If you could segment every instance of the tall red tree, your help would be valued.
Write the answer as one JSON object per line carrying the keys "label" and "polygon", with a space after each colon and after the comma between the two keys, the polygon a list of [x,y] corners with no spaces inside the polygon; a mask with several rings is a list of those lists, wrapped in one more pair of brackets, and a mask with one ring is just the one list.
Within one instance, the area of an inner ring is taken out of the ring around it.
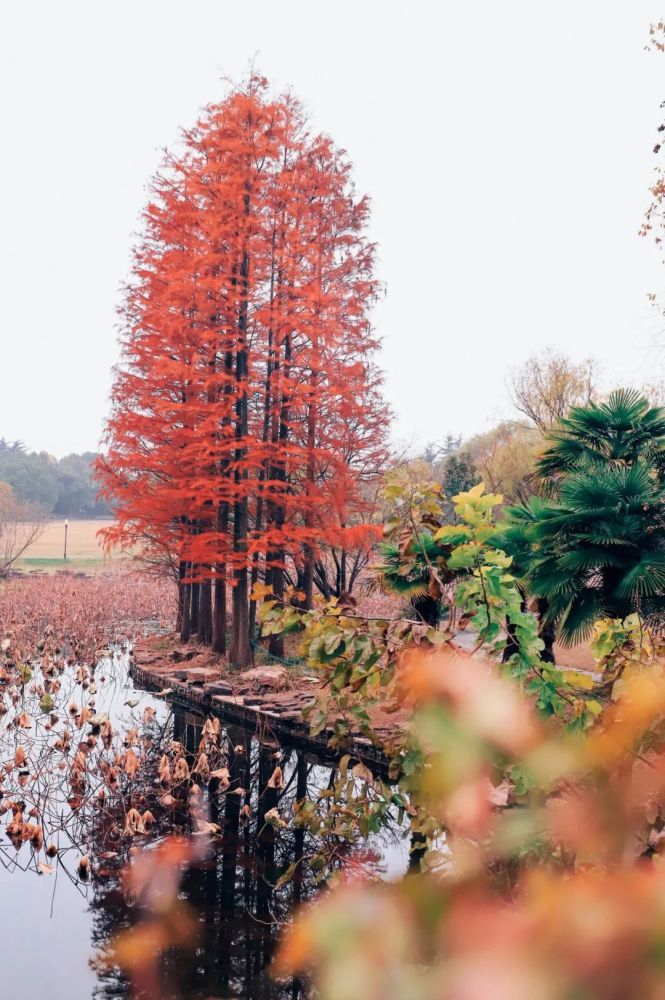
{"label": "tall red tree", "polygon": [[251,660],[254,616],[250,585],[264,579],[283,595],[287,574],[297,577],[311,606],[317,559],[325,546],[369,546],[375,531],[367,522],[367,483],[377,472],[385,447],[388,413],[381,396],[369,310],[377,295],[373,246],[367,238],[368,202],[355,197],[349,163],[328,137],[311,135],[302,108],[290,95],[272,97],[265,80],[255,77],[219,104],[208,107],[195,127],[183,133],[182,149],[169,155],[155,180],[123,307],[122,361],[116,372],[105,454],[98,468],[105,495],[114,503],[118,521],[107,540],[139,548],[146,559],[171,568],[180,581],[179,627],[184,640],[193,632],[223,653],[227,626],[227,588],[231,588],[231,661],[242,666]]}

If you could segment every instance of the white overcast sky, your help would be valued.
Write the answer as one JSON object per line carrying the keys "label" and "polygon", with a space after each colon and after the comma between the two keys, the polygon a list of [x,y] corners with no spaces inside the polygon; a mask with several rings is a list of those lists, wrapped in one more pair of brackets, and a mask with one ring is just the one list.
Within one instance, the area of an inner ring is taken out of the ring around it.
{"label": "white overcast sky", "polygon": [[58,455],[98,447],[116,354],[116,309],[149,179],[180,128],[193,122],[201,105],[224,96],[223,76],[241,77],[251,61],[279,86],[291,86],[307,105],[317,128],[328,131],[353,159],[359,190],[369,192],[373,203],[372,236],[379,244],[379,271],[388,293],[376,312],[376,327],[384,339],[386,393],[396,413],[396,438],[429,441],[450,432],[470,435],[510,412],[504,379],[509,368],[551,344],[578,360],[592,354],[602,362],[609,382],[658,381],[665,373],[665,360],[652,346],[662,328],[645,295],[665,289],[665,267],[655,246],[637,235],[657,159],[651,153],[665,95],[665,56],[645,51],[649,25],[665,13],[664,5],[644,0],[502,0],[307,0],[112,0],[19,0],[2,5],[0,55],[3,149],[0,161],[2,348],[0,359],[0,435]]}

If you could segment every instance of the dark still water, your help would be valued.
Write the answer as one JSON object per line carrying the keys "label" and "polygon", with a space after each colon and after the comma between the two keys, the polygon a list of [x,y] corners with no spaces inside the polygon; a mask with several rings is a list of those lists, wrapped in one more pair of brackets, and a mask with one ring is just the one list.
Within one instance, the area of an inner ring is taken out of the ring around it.
{"label": "dark still water", "polygon": [[[307,860],[317,846],[308,832],[301,829],[276,829],[264,822],[265,813],[276,807],[287,820],[296,800],[313,796],[335,779],[335,765],[303,752],[222,722],[221,740],[228,750],[229,792],[206,797],[206,818],[220,829],[216,837],[196,836],[196,857],[173,873],[176,884],[182,867],[176,903],[186,918],[186,941],[168,944],[155,965],[160,996],[166,1000],[244,997],[253,1000],[308,997],[307,985],[300,982],[276,983],[267,971],[279,936],[297,906],[320,891]],[[143,929],[153,915],[134,903],[123,877],[128,841],[109,822],[101,806],[79,822],[73,835],[66,798],[51,807],[51,828],[57,829],[58,856],[50,862],[53,874],[37,874],[37,856],[26,843],[17,851],[4,832],[7,816],[0,822],[0,956],[2,960],[1,1000],[79,1000],[136,996],[123,972],[102,960],[119,933],[129,931],[124,940],[142,953],[161,951]],[[105,684],[100,684],[94,709],[107,714],[117,729],[129,729],[149,711],[156,760],[169,740],[181,741],[193,761],[201,739],[204,718],[172,708],[148,692],[136,690],[128,676],[126,656],[115,654],[107,663]],[[404,830],[394,829],[370,840],[376,870],[384,878],[401,877],[409,862]],[[146,791],[146,804],[155,810],[155,825],[149,836],[136,836],[130,842],[149,851],[159,849],[173,831],[191,833],[188,809],[159,810],[150,797],[164,790]],[[298,876],[278,889],[272,887],[289,865],[302,860]],[[83,851],[90,856],[91,878],[81,880],[77,867]],[[275,790],[268,785],[277,763],[282,767],[284,788]],[[2,745],[3,763],[9,749]],[[227,793],[241,787],[242,794]]]}

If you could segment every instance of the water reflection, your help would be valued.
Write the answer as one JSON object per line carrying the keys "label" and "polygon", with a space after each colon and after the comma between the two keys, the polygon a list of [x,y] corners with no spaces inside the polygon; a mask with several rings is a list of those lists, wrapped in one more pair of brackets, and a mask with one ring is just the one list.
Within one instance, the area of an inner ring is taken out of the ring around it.
{"label": "water reflection", "polygon": [[[293,879],[280,888],[274,888],[279,878],[293,862],[301,862],[318,849],[314,837],[304,828],[278,830],[264,821],[265,814],[278,806],[282,815],[289,815],[295,802],[314,795],[335,780],[336,768],[293,748],[280,747],[275,741],[260,741],[238,726],[225,726],[221,734],[229,749],[229,777],[231,784],[226,794],[209,794],[210,820],[222,828],[221,838],[211,844],[208,855],[188,868],[181,883],[181,898],[196,915],[196,938],[190,950],[171,948],[162,956],[160,994],[165,998],[241,997],[256,1000],[308,997],[307,985],[299,980],[277,984],[268,973],[278,935],[296,906],[321,890],[308,864],[299,864]],[[90,902],[93,919],[92,942],[102,952],[119,928],[131,926],[137,915],[126,905],[116,874],[94,888]],[[171,720],[171,737],[180,740],[194,760],[202,737],[202,717],[176,709]],[[406,847],[398,838],[384,837],[373,845],[387,858],[392,875],[406,867]],[[100,971],[100,981],[94,997],[124,997],[130,995],[126,979],[116,972]],[[277,764],[283,769],[284,789],[270,788],[270,779]],[[231,794],[236,789],[243,789],[242,794]]]}
{"label": "water reflection", "polygon": [[[335,781],[335,763],[224,723],[219,741],[228,770],[228,786],[224,791],[216,781],[201,781],[202,806],[221,832],[216,839],[200,838],[206,849],[183,873],[178,899],[193,915],[193,930],[186,947],[167,947],[159,961],[159,996],[167,1000],[233,997],[266,1000],[308,997],[305,982],[275,983],[268,972],[277,939],[295,907],[321,890],[307,860],[319,846],[308,830],[291,826],[277,830],[263,819],[274,808],[288,820],[297,801],[312,797]],[[46,992],[54,1000],[131,997],[130,983],[118,969],[88,958],[107,955],[119,932],[129,929],[135,935],[142,915],[139,905],[130,906],[122,877],[129,843],[108,808],[94,807],[91,784],[84,809],[74,810],[65,784],[50,795],[53,825],[60,815],[58,841],[61,850],[53,875],[40,876],[21,861],[28,847],[18,853],[6,841],[0,848],[0,938],[5,959],[0,995],[8,1000],[32,1000]],[[150,838],[135,837],[133,843],[158,845],[171,832],[191,834],[192,820],[184,791],[168,809],[158,806],[163,790],[157,780],[160,753],[170,739],[182,742],[192,767],[200,748],[204,718],[169,706],[148,692],[133,690],[125,656],[116,655],[98,670],[97,711],[104,711],[123,732],[151,709],[143,760],[147,776],[139,808],[153,809],[157,822]],[[400,832],[373,837],[373,846],[389,878],[403,874],[408,862],[408,845]],[[75,877],[76,858],[86,849],[92,861],[93,877],[86,885]],[[78,689],[68,669],[63,675],[62,703],[67,705]],[[276,889],[278,878],[294,863],[298,863],[293,879]],[[283,771],[282,787],[270,787],[276,765]],[[52,735],[43,733],[44,755]]]}

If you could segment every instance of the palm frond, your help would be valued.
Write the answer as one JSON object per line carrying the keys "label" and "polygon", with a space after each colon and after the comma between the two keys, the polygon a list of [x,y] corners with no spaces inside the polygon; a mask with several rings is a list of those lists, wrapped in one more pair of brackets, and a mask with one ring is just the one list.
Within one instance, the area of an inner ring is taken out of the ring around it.
{"label": "palm frond", "polygon": [[573,646],[589,638],[595,622],[604,612],[604,608],[597,591],[591,588],[586,588],[578,593],[574,602],[571,602],[566,610],[561,616],[558,623],[558,638],[562,645],[566,647]]}

